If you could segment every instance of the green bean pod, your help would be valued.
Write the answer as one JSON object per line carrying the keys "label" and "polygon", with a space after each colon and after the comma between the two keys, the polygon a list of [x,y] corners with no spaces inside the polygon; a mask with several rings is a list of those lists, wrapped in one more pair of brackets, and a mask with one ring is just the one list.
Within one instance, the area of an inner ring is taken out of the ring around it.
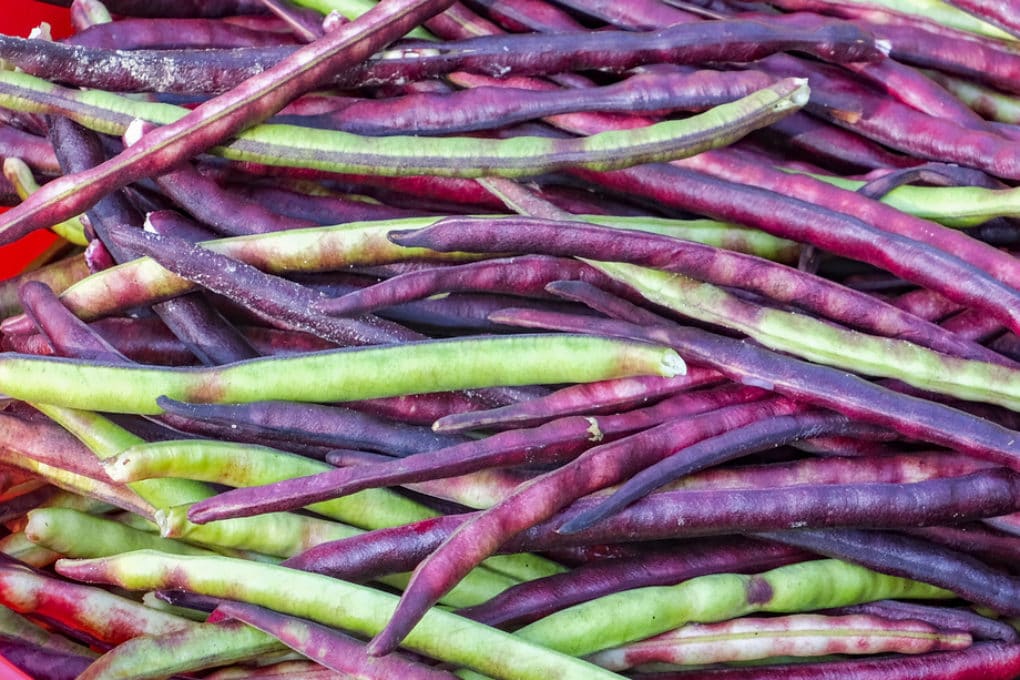
{"label": "green bean pod", "polygon": [[116,521],[65,508],[41,508],[29,512],[24,530],[26,537],[35,544],[67,557],[82,558],[102,557],[142,549],[152,549],[171,554],[196,555],[216,555],[214,551],[208,550],[127,526]]}
{"label": "green bean pod", "polygon": [[647,299],[675,310],[684,315],[740,331],[768,347],[816,362],[868,375],[899,379],[915,387],[964,399],[997,404],[1015,410],[1020,409],[1020,372],[1006,366],[950,357],[902,340],[880,337],[840,328],[804,315],[755,306],[745,302],[718,287],[679,275],[622,263],[590,262],[596,268],[636,289]]}
{"label": "green bean pod", "polygon": [[[329,470],[333,467],[316,460],[268,447],[226,441],[189,439],[163,441],[137,445],[106,461],[105,468],[117,480],[134,480],[173,477],[220,483],[234,487],[259,486],[290,478],[306,476]],[[402,525],[430,517],[437,514],[421,504],[387,489],[365,489],[352,495],[312,505],[307,508],[318,514],[366,529],[372,529]]]}
{"label": "green bean pod", "polygon": [[[13,186],[22,200],[26,199],[30,194],[38,190],[39,185],[34,176],[31,168],[21,158],[9,157],[3,161],[3,174]],[[74,245],[85,246],[89,243],[84,232],[84,224],[80,215],[54,225],[50,228],[58,235]]]}
{"label": "green bean pod", "polygon": [[943,599],[953,597],[952,593],[939,588],[907,579],[883,574],[839,560],[824,559],[803,562],[781,567],[757,575],[715,574],[697,577],[673,586],[648,587],[619,592],[562,610],[519,629],[516,635],[568,654],[582,656],[668,631],[690,622],[711,622],[737,618],[754,612],[785,613],[806,612],[884,599]]}
{"label": "green bean pod", "polygon": [[239,135],[237,141],[217,150],[225,157],[234,160],[345,173],[394,176],[431,175],[472,178],[490,176],[520,178],[579,166],[605,172],[638,164],[674,160],[730,144],[754,130],[768,125],[805,105],[809,95],[806,81],[789,79],[763,89],[737,101],[685,119],[660,122],[640,128],[604,132],[582,138],[518,137],[504,140],[447,137],[425,140],[409,136],[362,137],[348,133],[267,124]]}
{"label": "green bean pod", "polygon": [[[204,241],[203,246],[274,274],[326,271],[355,266],[368,266],[420,259],[455,262],[477,260],[480,256],[463,253],[440,253],[422,248],[411,248],[395,245],[386,236],[392,230],[425,228],[441,218],[426,217],[374,222],[363,222]],[[91,320],[133,307],[145,305],[195,290],[194,284],[167,271],[150,258],[142,257],[96,273],[67,288],[61,295],[62,302],[82,320]],[[757,254],[787,261],[796,261],[799,245],[754,230],[737,228],[710,221],[694,221],[688,229],[686,221],[592,216],[593,221],[631,229],[645,230],[741,250],[750,249]]]}
{"label": "green bean pod", "polygon": [[923,70],[925,75],[941,85],[965,104],[985,118],[1002,123],[1015,124],[1020,123],[1020,98],[969,80],[938,71],[930,70]]}
{"label": "green bean pod", "polygon": [[[50,400],[44,400],[34,406],[71,433],[100,459],[108,458],[124,449],[145,442],[142,439],[103,416],[90,410],[63,408]],[[129,484],[129,488],[148,504],[156,509],[204,499],[213,494],[212,488],[200,483],[187,480],[174,480],[167,482],[141,482]],[[144,514],[147,518],[152,519],[152,514]]]}
{"label": "green bean pod", "polygon": [[[270,400],[334,402],[442,391],[504,386],[589,382],[634,375],[659,375],[670,377],[685,372],[685,364],[673,350],[655,345],[590,336],[533,334],[529,335],[426,341],[401,345],[344,349],[239,362],[220,367],[178,368],[102,365],[61,358],[28,356],[10,353],[0,356],[0,391],[15,399],[64,407],[122,413],[157,414],[163,412],[156,399],[164,395],[180,401],[207,403],[235,403]],[[102,390],[91,389],[95,384],[104,386]]]}
{"label": "green bean pod", "polygon": [[[359,531],[338,522],[286,513],[269,514],[241,521],[231,520],[200,525],[195,525],[187,521],[184,508],[189,504],[213,495],[212,488],[198,480],[176,479],[144,480],[129,484],[130,488],[157,509],[145,516],[158,524],[166,538],[186,538],[190,542],[221,548],[241,549],[276,557],[288,557],[318,543],[348,537]],[[67,408],[44,402],[35,404],[37,408],[73,434],[102,460],[145,441],[101,415],[91,411]]]}
{"label": "green bean pod", "polygon": [[[526,177],[577,166],[606,171],[640,164],[678,159],[726,145],[797,110],[806,104],[810,93],[804,79],[786,79],[732,102],[685,119],[664,121],[636,129],[603,132],[580,138],[519,137],[505,140],[469,137],[421,138],[410,136],[369,137],[337,131],[276,124],[260,124],[239,134],[228,145],[215,147],[212,151],[228,159],[267,165],[306,168],[331,172],[391,176],[434,175],[475,178],[487,176]],[[183,117],[188,110],[163,104],[155,105],[100,91],[75,92],[26,75],[0,72],[0,106],[35,113],[59,113],[99,132],[125,135],[134,119],[157,124],[169,124]]]}
{"label": "green bean pod", "polygon": [[44,547],[37,545],[30,540],[23,531],[17,531],[0,538],[0,553],[28,565],[38,568],[47,567],[55,562],[61,555]]}
{"label": "green bean pod", "polygon": [[[910,215],[937,222],[949,227],[966,228],[977,226],[996,217],[1009,217],[1020,214],[1020,188],[993,189],[967,186],[933,187],[904,185],[894,189],[881,198],[882,202]],[[827,175],[814,174],[813,177],[837,187],[851,191],[858,191],[866,182]]]}
{"label": "green bean pod", "polygon": [[286,647],[275,638],[252,627],[236,622],[228,622],[223,624],[196,624],[191,628],[159,636],[149,635],[134,638],[123,643],[101,657],[78,676],[78,680],[137,680],[163,678],[233,663],[255,660],[288,651]]}
{"label": "green bean pod", "polygon": [[[382,629],[396,606],[397,598],[391,594],[323,576],[280,567],[218,557],[192,557],[172,556],[150,551],[140,551],[94,560],[61,560],[56,567],[62,574],[74,579],[112,584],[134,590],[176,588],[248,602],[343,629],[356,634],[370,636]],[[510,634],[438,609],[431,609],[405,639],[407,648],[448,663],[468,667],[496,678],[523,680],[555,678],[562,680],[620,679],[618,675]],[[287,589],[280,589],[279,583],[287,583]]]}
{"label": "green bean pod", "polygon": [[[332,468],[327,464],[268,447],[213,440],[174,440],[137,445],[106,461],[104,465],[114,479],[129,481],[169,477],[213,481],[236,487],[266,485],[283,479],[312,475]],[[313,512],[366,529],[373,529],[404,524],[435,516],[435,512],[409,499],[384,489],[374,489],[308,506]],[[494,571],[520,581],[544,577],[564,571],[560,565],[535,555],[522,554],[493,556],[483,564]]]}
{"label": "green bean pod", "polygon": [[[214,240],[202,243],[203,247],[227,255],[272,274],[327,271],[357,266],[370,266],[419,259],[450,261],[474,260],[479,257],[460,253],[439,253],[421,248],[405,248],[391,243],[386,236],[393,229],[426,227],[441,219],[436,217],[371,222],[359,222],[327,227],[292,230]],[[195,284],[169,272],[150,258],[143,257],[100,271],[67,288],[61,295],[62,302],[80,318],[87,321],[133,307],[149,304],[184,294],[196,288]]]}

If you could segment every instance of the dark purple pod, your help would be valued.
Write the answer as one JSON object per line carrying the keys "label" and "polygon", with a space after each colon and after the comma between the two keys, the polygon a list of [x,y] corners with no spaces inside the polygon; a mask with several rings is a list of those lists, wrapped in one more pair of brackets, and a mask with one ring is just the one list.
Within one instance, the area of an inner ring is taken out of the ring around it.
{"label": "dark purple pod", "polygon": [[[156,183],[175,203],[220,234],[231,236],[297,229],[312,226],[314,222],[284,216],[240,198],[222,189],[217,182],[203,175],[190,164],[184,164],[155,178]],[[162,234],[180,235],[165,226],[155,231]]]}
{"label": "dark purple pod", "polygon": [[151,257],[178,275],[194,280],[206,288],[240,303],[273,325],[309,332],[341,345],[386,343],[400,340],[421,339],[421,335],[395,324],[373,317],[337,320],[309,311],[319,296],[311,289],[283,278],[264,273],[254,267],[175,237],[154,234],[135,229],[114,228],[113,232],[118,242]]}
{"label": "dark purple pod", "polygon": [[531,427],[558,417],[623,411],[680,392],[717,383],[722,379],[715,371],[689,365],[686,375],[672,378],[638,377],[567,386],[545,396],[493,409],[454,414],[442,417],[433,424],[433,430],[444,432],[457,432],[475,429],[518,427]]}
{"label": "dark purple pod", "polygon": [[[465,441],[446,448],[379,464],[332,470],[308,477],[285,480],[261,487],[238,488],[198,502],[189,508],[189,520],[199,523],[262,512],[287,510],[372,487],[419,482],[480,471],[486,468],[557,463],[574,458],[600,441],[605,448],[621,436],[656,427],[687,431],[684,437],[697,440],[700,428],[712,430],[714,421],[731,416],[738,422],[756,410],[782,410],[784,406],[763,401],[764,391],[755,388],[725,386],[720,388],[680,394],[646,409],[603,417],[569,416],[529,429],[504,431],[482,439]],[[668,435],[649,437],[647,457],[654,458],[662,448],[671,446]],[[605,474],[621,474],[610,467],[640,466],[633,461],[620,460],[606,466]],[[637,456],[636,450],[621,444],[617,448]],[[603,457],[613,458],[615,449],[608,449]]]}
{"label": "dark purple pod", "polygon": [[30,281],[24,284],[18,292],[25,313],[29,315],[58,355],[91,359],[102,362],[122,363],[127,362],[127,358],[65,307],[58,297],[45,283]]}
{"label": "dark purple pod", "polygon": [[633,501],[670,482],[691,473],[753,453],[771,449],[804,438],[821,434],[846,433],[858,428],[844,416],[828,412],[803,410],[792,414],[766,418],[697,442],[638,472],[622,483],[611,495],[589,511],[579,514],[559,528],[560,533],[570,533],[591,525],[619,511]]}
{"label": "dark purple pod", "polygon": [[146,49],[205,48],[229,48],[271,46],[294,44],[294,37],[281,30],[266,30],[272,28],[281,28],[277,22],[263,21],[260,29],[218,19],[204,18],[144,18],[122,18],[116,21],[93,25],[70,36],[65,43],[100,48],[126,50]]}
{"label": "dark purple pod", "polygon": [[803,559],[808,553],[740,537],[727,537],[715,539],[699,539],[680,543],[673,547],[643,552],[638,556],[597,560],[577,567],[565,573],[525,582],[509,589],[479,605],[459,610],[458,614],[493,626],[504,627],[517,627],[573,605],[616,592],[642,587],[674,584],[708,573],[750,573],[767,570]]}
{"label": "dark purple pod", "polygon": [[840,528],[836,529],[798,529],[754,534],[768,540],[775,540],[823,555],[859,564],[880,572],[917,580],[944,588],[972,602],[986,606],[1006,616],[1017,616],[1020,611],[1020,578],[995,569],[967,554],[935,544],[921,538],[895,532]]}
{"label": "dark purple pod", "polygon": [[305,403],[275,401],[233,405],[191,404],[161,398],[158,403],[169,414],[202,420],[227,426],[251,427],[253,433],[261,433],[278,440],[292,440],[304,444],[334,448],[365,448],[400,456],[436,450],[464,442],[464,437],[436,434],[427,428],[372,416],[345,407]]}
{"label": "dark purple pod", "polygon": [[34,680],[74,680],[95,660],[91,657],[74,655],[46,649],[15,641],[0,639],[0,654],[11,664],[25,673]]}
{"label": "dark purple pod", "polygon": [[[972,343],[964,342],[932,324],[912,316],[867,294],[852,290],[826,279],[761,258],[661,235],[596,226],[591,224],[512,217],[486,220],[475,218],[452,217],[420,230],[391,233],[390,239],[399,244],[426,247],[441,251],[542,253],[562,257],[582,257],[612,261],[621,261],[678,272],[702,281],[745,289],[783,302],[800,306],[819,315],[878,334],[908,339],[949,354],[989,358],[995,354]],[[598,285],[597,277],[589,275],[572,276],[569,269],[563,279],[575,279]],[[436,276],[454,276],[438,269]],[[615,285],[607,289],[615,291],[621,287]]]}
{"label": "dark purple pod", "polygon": [[924,604],[892,600],[885,600],[840,608],[831,613],[849,614],[862,613],[896,620],[913,619],[925,621],[943,630],[960,630],[969,632],[976,640],[991,640],[1010,643],[1020,642],[1020,634],[1007,623],[989,618],[965,608]]}
{"label": "dark purple pod", "polygon": [[[208,17],[212,18],[251,14],[263,14],[265,10],[260,0],[104,0],[104,4],[113,13],[139,17]],[[44,0],[49,4],[67,7],[71,4],[70,0]]]}
{"label": "dark purple pod", "polygon": [[861,421],[884,426],[907,437],[946,446],[987,461],[1019,469],[1018,450],[1020,435],[1006,427],[940,403],[897,392],[849,373],[775,353],[753,344],[709,333],[700,329],[675,325],[626,301],[594,289],[585,294],[587,302],[603,312],[630,322],[538,314],[528,311],[507,310],[494,317],[501,322],[527,327],[588,332],[658,341],[673,347],[689,360],[711,367],[737,382],[765,386],[781,394],[831,409]]}

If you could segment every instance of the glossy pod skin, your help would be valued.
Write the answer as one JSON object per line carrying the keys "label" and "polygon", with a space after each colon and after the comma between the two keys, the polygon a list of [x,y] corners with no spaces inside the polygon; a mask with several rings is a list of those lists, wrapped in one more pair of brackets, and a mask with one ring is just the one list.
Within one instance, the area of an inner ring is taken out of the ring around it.
{"label": "glossy pod skin", "polygon": [[[445,340],[253,360],[212,368],[174,368],[95,364],[63,359],[10,355],[0,356],[0,391],[30,401],[124,413],[159,414],[162,410],[155,401],[163,394],[177,400],[202,402],[259,401],[276,398],[298,401],[333,401],[366,399],[424,392],[495,386],[594,381],[627,375],[676,375],[686,368],[676,352],[649,344],[567,335],[530,336]],[[121,385],[125,389],[98,394],[82,387],[90,384]],[[266,383],[265,369],[272,367],[281,377],[277,392]],[[504,352],[513,352],[518,363],[511,367],[500,360]],[[380,375],[373,368],[381,364],[391,366],[391,371]],[[457,366],[457,372],[442,371],[441,367]]]}

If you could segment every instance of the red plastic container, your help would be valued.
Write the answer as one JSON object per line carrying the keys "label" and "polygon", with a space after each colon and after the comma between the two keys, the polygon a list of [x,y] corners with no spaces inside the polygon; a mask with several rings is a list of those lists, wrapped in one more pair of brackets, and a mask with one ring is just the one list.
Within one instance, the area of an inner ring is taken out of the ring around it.
{"label": "red plastic container", "polygon": [[[32,0],[10,0],[11,7],[5,7],[0,14],[0,33],[25,37],[31,30],[42,22],[48,23],[55,38],[67,36],[71,31],[68,10],[64,8]],[[43,253],[55,241],[55,236],[46,230],[32,234],[12,244],[0,246],[0,280],[9,278],[21,272],[26,266]],[[0,668],[0,678],[8,678]]]}

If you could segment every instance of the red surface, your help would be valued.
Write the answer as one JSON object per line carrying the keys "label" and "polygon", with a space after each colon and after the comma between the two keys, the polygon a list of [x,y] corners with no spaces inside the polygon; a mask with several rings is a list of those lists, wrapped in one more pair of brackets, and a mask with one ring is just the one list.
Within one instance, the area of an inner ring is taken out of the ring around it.
{"label": "red surface", "polygon": [[[0,33],[27,37],[32,28],[44,21],[50,24],[53,37],[58,38],[68,35],[71,31],[67,9],[31,0],[8,0],[3,11],[0,11]],[[20,272],[25,266],[48,248],[55,238],[49,231],[32,234],[14,243],[0,247],[0,279],[8,278]],[[27,676],[0,655],[0,680],[31,680]]]}
{"label": "red surface", "polygon": [[[8,0],[0,14],[0,33],[27,37],[30,31],[42,21],[49,23],[54,37],[59,38],[68,35],[71,31],[67,9],[31,0]],[[44,231],[32,234],[12,244],[0,247],[0,279],[6,279],[22,271],[26,265],[42,253],[54,242],[55,238],[50,232]],[[0,680],[8,677],[0,667]]]}
{"label": "red surface", "polygon": [[16,667],[1,656],[0,657],[0,680],[31,680],[31,678],[22,672]]}

